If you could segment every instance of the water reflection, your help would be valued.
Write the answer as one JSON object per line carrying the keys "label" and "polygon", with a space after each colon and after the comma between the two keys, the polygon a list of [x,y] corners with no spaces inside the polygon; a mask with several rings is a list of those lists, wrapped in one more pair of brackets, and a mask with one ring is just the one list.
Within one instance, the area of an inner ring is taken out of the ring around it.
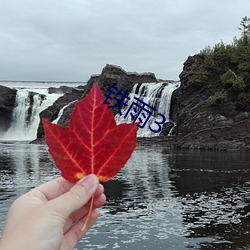
{"label": "water reflection", "polygon": [[[13,188],[16,190],[22,190],[22,192],[31,188],[37,185],[42,181],[48,176],[52,176],[55,171],[57,172],[54,167],[52,162],[48,156],[46,147],[39,145],[34,145],[22,143],[17,143],[13,144],[0,144],[1,148],[0,155],[0,168],[1,180],[1,184],[9,188]],[[10,181],[8,181],[3,177],[8,177]],[[51,177],[48,178],[51,179]]]}
{"label": "water reflection", "polygon": [[[219,152],[193,151],[170,151],[156,145],[147,146],[139,145],[124,169],[112,180],[105,184],[105,192],[108,198],[107,205],[101,209],[101,217],[97,224],[78,245],[76,249],[111,249],[115,248],[124,249],[245,249],[250,249],[249,231],[250,219],[250,197],[249,193],[250,185],[250,156],[246,154]],[[54,178],[59,174],[47,152],[47,147],[40,145],[23,144],[0,144],[0,221],[2,222],[9,206],[13,199],[31,188]]]}
{"label": "water reflection", "polygon": [[188,229],[190,233],[187,238],[213,238],[212,243],[205,240],[198,245],[200,249],[242,249],[243,245],[247,250],[250,246],[250,168],[250,159],[249,154],[244,153],[208,152],[198,151],[182,151],[175,156],[175,164],[171,169],[170,178],[175,184],[177,196],[182,198],[183,218],[183,223]]}
{"label": "water reflection", "polygon": [[174,196],[174,189],[172,184],[169,179],[169,155],[162,154],[162,148],[138,147],[126,166],[114,180],[105,184],[105,188],[108,200],[106,207],[102,211],[102,215],[97,225],[87,237],[82,242],[90,249],[98,249],[102,248],[111,249],[115,248],[126,249],[184,249],[185,245],[185,230],[182,225],[182,205],[179,199]]}
{"label": "water reflection", "polygon": [[[5,214],[7,213],[7,210],[14,199],[18,196],[22,194],[41,183],[51,179],[58,174],[58,172],[53,165],[53,164],[48,156],[46,147],[39,145],[33,145],[25,143],[0,143],[0,220],[3,224]],[[1,224],[0,227],[1,230]]]}

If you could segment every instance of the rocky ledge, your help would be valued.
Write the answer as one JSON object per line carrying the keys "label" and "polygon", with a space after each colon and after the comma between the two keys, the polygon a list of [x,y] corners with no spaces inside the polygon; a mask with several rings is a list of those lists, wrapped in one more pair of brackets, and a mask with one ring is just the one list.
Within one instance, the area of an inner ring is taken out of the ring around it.
{"label": "rocky ledge", "polygon": [[114,83],[117,83],[118,90],[119,89],[121,88],[126,89],[130,92],[132,89],[133,85],[137,83],[154,82],[159,82],[156,78],[154,73],[148,72],[143,73],[131,72],[127,72],[119,66],[116,65],[106,64],[101,73],[102,74],[96,74],[92,75],[88,81],[89,89],[90,89],[93,83],[94,82],[98,82],[99,85],[104,91],[110,86]]}
{"label": "rocky ledge", "polygon": [[[43,111],[39,114],[40,118],[40,119],[44,118],[50,121],[54,121],[58,116],[61,109],[65,106],[67,106],[64,111],[64,115],[62,115],[58,122],[58,124],[65,126],[68,124],[68,119],[74,106],[74,104],[77,100],[81,99],[84,91],[84,87],[82,86],[77,87],[79,88],[67,88],[67,90],[65,94],[57,99],[52,105]],[[40,123],[37,132],[37,142],[39,142],[44,136],[44,132],[43,127],[41,121]],[[53,89],[53,92],[60,93],[61,89],[60,88],[58,89]]]}
{"label": "rocky ledge", "polygon": [[3,86],[0,85],[0,115],[0,131],[5,131],[10,127],[12,119],[12,113],[15,106],[15,102],[16,94],[17,90],[13,89]]}
{"label": "rocky ledge", "polygon": [[[217,72],[210,75],[206,82],[199,84],[194,84],[190,83],[191,79],[191,69],[201,67],[203,63],[203,58],[199,54],[188,58],[184,65],[183,71],[180,75],[181,87],[174,92],[173,96],[174,104],[172,108],[175,110],[177,125],[177,134],[175,142],[176,147],[180,148],[222,150],[250,150],[250,98],[249,87],[250,83],[246,82],[245,95],[244,102],[235,97],[234,89],[225,89],[221,82],[222,68],[218,68]],[[225,92],[225,95],[219,95]]]}
{"label": "rocky ledge", "polygon": [[[107,64],[106,65],[103,69],[100,75],[95,74],[91,76],[86,87],[85,94],[83,95],[86,95],[90,90],[94,82],[98,82],[100,88],[104,94],[108,94],[109,93],[108,89],[112,84],[116,83],[116,87],[119,89],[128,90],[130,93],[133,87],[136,83],[143,83],[147,82],[154,83],[158,82],[157,78],[156,78],[154,73],[149,72],[143,73],[131,72],[127,72],[119,66],[115,65]],[[115,114],[119,113],[118,112],[118,107],[116,107],[112,109],[114,113]],[[110,104],[114,104],[113,101],[112,99]]]}

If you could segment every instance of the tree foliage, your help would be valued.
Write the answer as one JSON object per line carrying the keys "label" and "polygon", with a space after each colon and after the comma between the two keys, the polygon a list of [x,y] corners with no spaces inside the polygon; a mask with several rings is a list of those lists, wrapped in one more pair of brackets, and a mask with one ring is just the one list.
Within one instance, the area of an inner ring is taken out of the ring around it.
{"label": "tree foliage", "polygon": [[223,91],[220,91],[213,94],[213,95],[208,98],[207,103],[208,106],[217,105],[221,103],[221,101],[222,101],[227,98],[227,93]]}
{"label": "tree foliage", "polygon": [[216,85],[217,91],[207,99],[207,104],[210,106],[215,106],[221,103],[221,101],[228,98],[235,103],[235,107],[239,101],[242,108],[242,103],[250,97],[250,86],[250,19],[245,15],[240,24],[240,29],[242,33],[240,38],[235,38],[231,44],[226,44],[222,41],[213,47],[208,46],[199,52],[199,60],[194,61],[186,70],[187,84],[201,87],[210,84]]}
{"label": "tree foliage", "polygon": [[242,37],[245,43],[247,43],[248,39],[250,35],[250,17],[249,19],[247,16],[243,17],[240,23],[240,26],[242,26],[237,28],[242,31]]}

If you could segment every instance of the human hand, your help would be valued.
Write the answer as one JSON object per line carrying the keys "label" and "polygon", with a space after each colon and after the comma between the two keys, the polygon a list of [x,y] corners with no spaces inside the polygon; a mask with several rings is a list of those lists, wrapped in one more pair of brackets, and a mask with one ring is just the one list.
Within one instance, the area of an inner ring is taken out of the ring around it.
{"label": "human hand", "polygon": [[[72,250],[77,243],[91,226],[95,223],[99,215],[97,208],[103,205],[106,200],[103,186],[99,183],[98,178],[92,174],[81,180],[75,185],[67,181],[61,177],[44,184],[33,189],[15,200],[9,210],[0,245],[0,250]],[[89,210],[89,201],[94,195],[94,203],[93,208],[84,233],[80,230],[83,226]]]}

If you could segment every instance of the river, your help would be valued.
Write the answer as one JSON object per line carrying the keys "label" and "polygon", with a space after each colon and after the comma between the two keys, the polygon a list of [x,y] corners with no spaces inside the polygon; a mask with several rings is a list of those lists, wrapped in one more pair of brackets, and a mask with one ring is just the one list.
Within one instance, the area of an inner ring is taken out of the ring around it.
{"label": "river", "polygon": [[[91,250],[102,249],[129,249],[133,250],[146,249],[178,249],[250,249],[250,155],[246,153],[181,150],[170,150],[156,144],[147,145],[139,143],[130,160],[114,179],[105,184],[105,192],[107,196],[107,203],[101,210],[101,216],[97,223],[79,243],[76,249],[80,250],[85,249]],[[4,219],[11,202],[18,196],[41,183],[51,180],[60,175],[48,154],[46,145],[34,145],[23,142],[21,143],[0,143],[0,232],[3,226]]]}

